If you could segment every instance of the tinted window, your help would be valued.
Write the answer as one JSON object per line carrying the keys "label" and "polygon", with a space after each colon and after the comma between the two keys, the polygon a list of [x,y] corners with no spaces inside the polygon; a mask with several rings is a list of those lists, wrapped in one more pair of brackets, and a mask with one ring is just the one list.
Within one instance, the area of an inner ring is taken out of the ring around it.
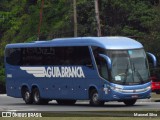
{"label": "tinted window", "polygon": [[35,66],[42,65],[79,65],[92,66],[92,64],[90,54],[88,47],[42,47],[44,48],[40,47],[42,48],[20,48],[6,49],[6,59],[7,63],[11,64],[12,65],[22,65],[27,66],[31,65]]}
{"label": "tinted window", "polygon": [[6,55],[6,62],[12,65],[19,65],[21,61],[21,49],[15,48],[17,49],[6,49],[5,53]]}

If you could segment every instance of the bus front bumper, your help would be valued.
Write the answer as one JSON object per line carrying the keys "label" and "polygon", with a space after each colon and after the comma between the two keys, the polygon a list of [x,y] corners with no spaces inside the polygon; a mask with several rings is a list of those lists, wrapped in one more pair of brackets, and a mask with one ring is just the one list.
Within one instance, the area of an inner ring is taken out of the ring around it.
{"label": "bus front bumper", "polygon": [[105,101],[121,101],[129,99],[147,99],[148,97],[148,100],[151,96],[151,87],[152,86],[148,85],[142,88],[126,89],[128,88],[115,88],[117,87],[104,88],[103,91],[104,91],[102,96],[102,100]]}

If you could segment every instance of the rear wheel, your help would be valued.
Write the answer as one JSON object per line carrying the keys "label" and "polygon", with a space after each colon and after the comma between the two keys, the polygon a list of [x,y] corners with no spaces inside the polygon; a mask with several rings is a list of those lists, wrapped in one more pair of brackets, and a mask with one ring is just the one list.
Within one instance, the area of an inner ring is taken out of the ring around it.
{"label": "rear wheel", "polygon": [[32,94],[29,92],[28,88],[23,88],[22,91],[22,97],[26,104],[32,104],[33,102]]}
{"label": "rear wheel", "polygon": [[104,101],[100,101],[99,98],[98,92],[96,90],[92,90],[90,94],[90,105],[96,106],[100,106],[104,105]]}
{"label": "rear wheel", "polygon": [[38,105],[41,104],[48,104],[49,100],[41,99],[40,93],[38,88],[34,88],[33,91],[33,103]]}
{"label": "rear wheel", "polygon": [[123,101],[125,105],[129,106],[133,106],[136,102],[138,100],[134,99],[132,100],[127,100]]}

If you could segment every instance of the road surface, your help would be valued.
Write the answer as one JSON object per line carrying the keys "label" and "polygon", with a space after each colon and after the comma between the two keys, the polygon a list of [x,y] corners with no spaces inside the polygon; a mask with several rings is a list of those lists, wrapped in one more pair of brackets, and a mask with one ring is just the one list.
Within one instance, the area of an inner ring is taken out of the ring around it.
{"label": "road surface", "polygon": [[146,101],[144,100],[136,102],[137,103],[133,106],[125,106],[124,103],[118,102],[106,102],[104,106],[92,107],[94,106],[89,106],[89,102],[87,101],[79,101],[74,105],[58,105],[55,100],[48,103],[50,104],[46,105],[26,105],[22,99],[20,98],[15,98],[9,97],[5,95],[0,95],[0,111],[35,111],[70,111],[116,111],[137,111],[141,110],[146,111],[144,110],[151,111],[160,111],[160,102],[156,102]]}

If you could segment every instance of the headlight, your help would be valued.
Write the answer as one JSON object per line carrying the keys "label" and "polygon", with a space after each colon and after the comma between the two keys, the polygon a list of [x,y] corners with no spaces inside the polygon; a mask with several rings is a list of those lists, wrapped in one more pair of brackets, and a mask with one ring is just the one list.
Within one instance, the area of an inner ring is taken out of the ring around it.
{"label": "headlight", "polygon": [[149,86],[145,89],[147,90],[151,90],[151,86]]}
{"label": "headlight", "polygon": [[123,91],[123,88],[121,87],[110,87],[110,89],[114,91],[121,92]]}
{"label": "headlight", "polygon": [[149,90],[151,90],[151,86],[148,86],[148,87],[140,89],[137,89],[125,90],[121,87],[110,87],[110,89],[117,92],[130,93],[134,93],[145,92]]}

